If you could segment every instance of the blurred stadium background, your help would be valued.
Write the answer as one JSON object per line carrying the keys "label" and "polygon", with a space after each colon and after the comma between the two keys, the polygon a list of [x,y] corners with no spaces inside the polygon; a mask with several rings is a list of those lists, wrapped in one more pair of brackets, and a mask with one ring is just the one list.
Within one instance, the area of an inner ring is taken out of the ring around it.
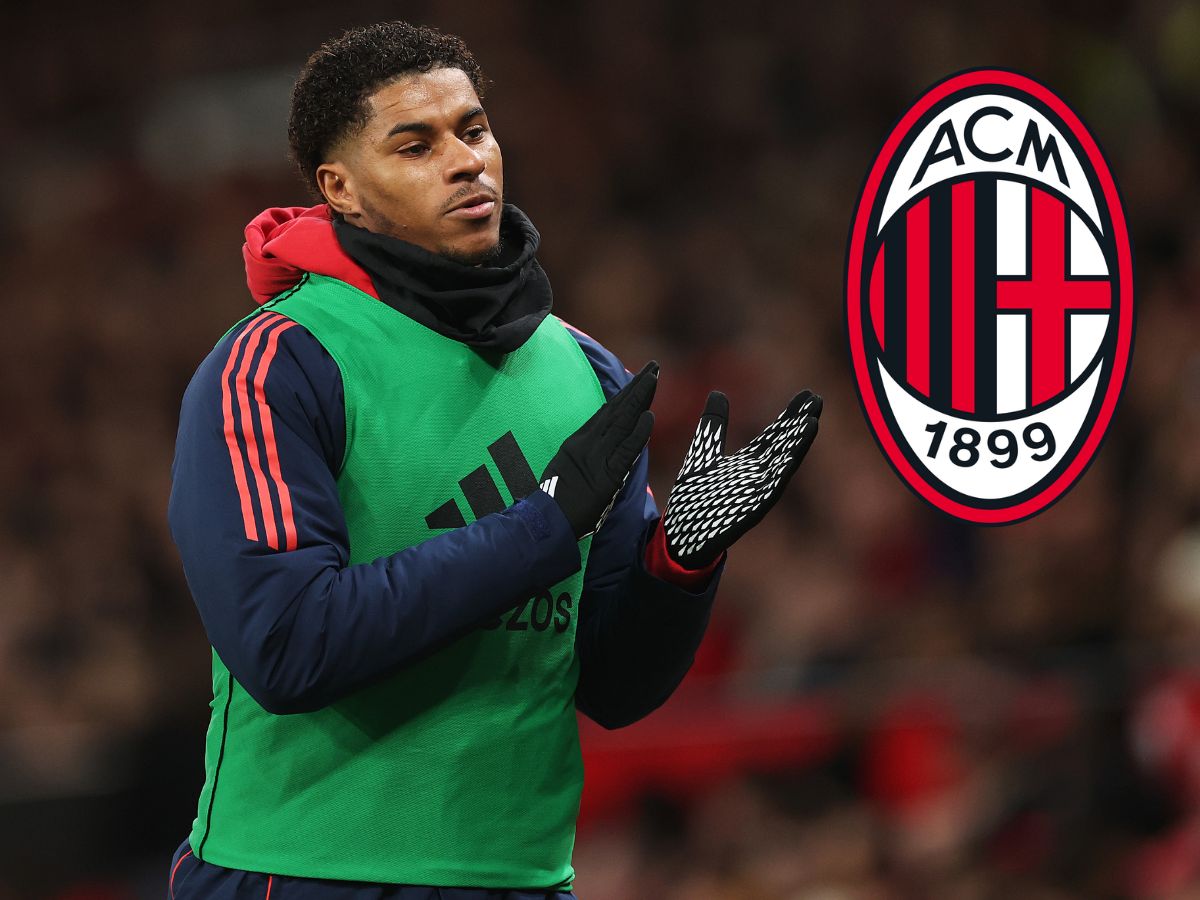
{"label": "blurred stadium background", "polygon": [[[633,368],[652,356],[663,363],[652,479],[662,501],[709,387],[731,395],[734,440],[746,438],[801,386],[827,397],[821,437],[780,509],[733,552],[709,635],[688,681],[658,714],[622,732],[584,726],[588,782],[575,861],[581,899],[1200,898],[1200,1],[989,4],[716,2],[306,3],[214,1],[210,3],[30,4],[5,12],[0,290],[9,342],[0,359],[3,488],[0,511],[0,900],[136,900],[165,897],[168,859],[194,817],[210,691],[208,648],[164,522],[179,399],[194,367],[227,326],[251,308],[239,257],[243,223],[265,206],[308,203],[284,156],[289,86],[308,52],[346,27],[398,16],[462,34],[495,83],[486,102],[505,155],[508,194],[538,225],[560,315],[607,343]],[[1023,525],[989,530],[957,524],[923,506],[895,478],[867,432],[850,380],[841,315],[844,245],[857,189],[891,123],[928,84],[959,68],[988,64],[1020,69],[1047,83],[1079,111],[1105,150],[1123,191],[1134,242],[1139,309],[1132,375],[1103,451],[1083,481],[1050,511]]]}

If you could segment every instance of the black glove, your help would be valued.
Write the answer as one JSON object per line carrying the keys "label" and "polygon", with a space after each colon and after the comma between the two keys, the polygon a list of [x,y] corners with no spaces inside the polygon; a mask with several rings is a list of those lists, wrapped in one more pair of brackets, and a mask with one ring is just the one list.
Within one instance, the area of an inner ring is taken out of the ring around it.
{"label": "black glove", "polygon": [[806,390],[794,397],[782,414],[746,447],[732,456],[724,456],[724,443],[728,422],[728,400],[720,391],[711,392],[696,433],[670,495],[662,521],[669,556],[686,569],[703,569],[763,518],[781,494],[815,438],[822,405],[822,398]]}
{"label": "black glove", "polygon": [[540,487],[559,503],[578,540],[597,531],[611,507],[631,468],[649,439],[654,419],[649,407],[655,392],[659,370],[658,363],[651,361],[622,390],[607,402],[573,434],[565,440],[542,474]]}

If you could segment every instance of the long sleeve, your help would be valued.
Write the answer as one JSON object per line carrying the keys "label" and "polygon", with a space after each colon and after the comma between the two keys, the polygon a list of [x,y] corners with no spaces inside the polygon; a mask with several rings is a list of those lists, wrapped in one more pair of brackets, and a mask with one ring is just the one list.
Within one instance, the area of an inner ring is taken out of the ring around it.
{"label": "long sleeve", "polygon": [[239,683],[269,712],[288,713],[316,710],[446,644],[579,568],[579,553],[568,523],[550,497],[539,491],[508,508],[371,563],[349,565],[349,539],[335,480],[345,449],[344,399],[338,366],[306,329],[281,317],[256,331],[261,315],[227,335],[201,365],[185,393],[181,411],[168,516],[189,585],[212,646]]}
{"label": "long sleeve", "polygon": [[[631,724],[663,705],[690,669],[708,623],[724,562],[696,592],[656,577],[645,568],[645,547],[658,525],[659,513],[648,484],[648,451],[643,451],[606,521],[593,538],[579,610],[576,650],[581,667],[576,696],[576,707],[603,727],[616,728]],[[632,378],[616,358],[587,334],[570,329],[596,372],[606,396],[611,397]]]}

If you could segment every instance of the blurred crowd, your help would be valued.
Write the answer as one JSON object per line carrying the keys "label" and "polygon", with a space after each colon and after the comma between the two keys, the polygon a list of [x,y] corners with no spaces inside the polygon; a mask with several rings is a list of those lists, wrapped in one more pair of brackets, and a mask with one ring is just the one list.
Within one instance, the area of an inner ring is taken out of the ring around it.
{"label": "blurred crowd", "polygon": [[[731,553],[711,628],[693,671],[664,710],[622,732],[584,728],[590,787],[575,853],[580,900],[882,900],[886,898],[1200,898],[1200,1],[1038,3],[1020,0],[983,9],[947,3],[652,2],[320,4],[219,1],[192,7],[141,2],[73,17],[45,4],[7,13],[4,169],[0,294],[11,340],[0,360],[0,404],[8,418],[0,469],[0,899],[120,900],[164,897],[168,859],[195,815],[210,692],[208,648],[165,523],[178,404],[195,366],[228,326],[252,308],[241,270],[241,227],[263,207],[312,203],[285,160],[288,89],[306,54],[345,27],[400,16],[462,34],[495,84],[484,99],[505,156],[507,195],[537,224],[559,314],[605,343],[633,370],[652,357],[663,364],[651,450],[653,486],[662,505],[710,387],[730,395],[732,446],[751,437],[802,386],[825,396],[820,437],[779,508]],[[925,87],[952,71],[981,64],[1017,68],[1065,96],[1098,138],[1121,187],[1134,244],[1138,316],[1131,376],[1104,446],[1085,478],[1053,508],[1021,525],[987,529],[959,524],[923,505],[893,474],[868,433],[851,381],[841,308],[845,242],[858,188],[889,126]],[[667,777],[629,760],[658,757],[689,777]]]}

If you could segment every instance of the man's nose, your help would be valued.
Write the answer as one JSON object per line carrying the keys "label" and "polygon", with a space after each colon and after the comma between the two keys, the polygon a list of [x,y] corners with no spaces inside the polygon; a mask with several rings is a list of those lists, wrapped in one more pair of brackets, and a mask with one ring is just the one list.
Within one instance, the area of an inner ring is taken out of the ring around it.
{"label": "man's nose", "polygon": [[486,169],[486,162],[483,156],[473,147],[455,136],[452,141],[448,158],[447,177],[449,181],[464,180],[474,180]]}

